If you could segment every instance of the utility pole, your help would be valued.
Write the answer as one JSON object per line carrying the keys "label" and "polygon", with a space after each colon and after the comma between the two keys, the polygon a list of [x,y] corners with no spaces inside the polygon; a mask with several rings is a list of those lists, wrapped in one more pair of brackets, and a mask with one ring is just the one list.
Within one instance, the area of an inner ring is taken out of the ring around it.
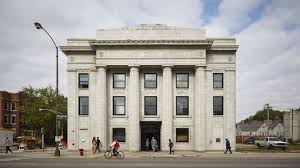
{"label": "utility pole", "polygon": [[269,108],[270,108],[269,104],[266,104],[265,106],[267,110],[267,136],[269,136],[269,131],[270,125],[269,122],[270,124],[269,119]]}
{"label": "utility pole", "polygon": [[291,109],[292,116],[291,127],[291,131],[292,133],[291,138],[293,142],[293,129],[294,125],[293,124],[294,116],[293,115],[294,109]]}

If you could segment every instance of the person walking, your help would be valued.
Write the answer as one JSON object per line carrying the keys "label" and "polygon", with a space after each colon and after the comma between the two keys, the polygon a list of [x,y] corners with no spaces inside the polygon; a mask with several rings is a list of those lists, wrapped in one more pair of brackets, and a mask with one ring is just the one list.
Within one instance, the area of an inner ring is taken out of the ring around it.
{"label": "person walking", "polygon": [[99,137],[97,137],[96,144],[96,152],[99,151],[97,152],[101,152],[100,147],[102,147],[101,141],[100,141]]}
{"label": "person walking", "polygon": [[168,144],[169,148],[169,154],[173,154],[171,153],[175,154],[175,151],[173,149],[174,145],[172,141],[171,140],[170,138],[169,140],[169,146]]}
{"label": "person walking", "polygon": [[153,137],[152,136],[151,145],[153,152],[155,152],[157,147],[157,140]]}
{"label": "person walking", "polygon": [[146,151],[149,151],[150,143],[149,138],[147,138],[145,143],[146,149]]}
{"label": "person walking", "polygon": [[10,148],[10,143],[8,137],[6,137],[5,142],[6,150],[6,154],[7,154],[9,150],[12,154],[13,153]]}
{"label": "person walking", "polygon": [[229,153],[232,154],[231,147],[230,143],[228,139],[226,139],[226,149],[224,153],[225,155],[227,152],[227,151],[231,152]]}
{"label": "person walking", "polygon": [[96,152],[96,139],[97,138],[93,137],[92,142],[92,153],[95,154]]}

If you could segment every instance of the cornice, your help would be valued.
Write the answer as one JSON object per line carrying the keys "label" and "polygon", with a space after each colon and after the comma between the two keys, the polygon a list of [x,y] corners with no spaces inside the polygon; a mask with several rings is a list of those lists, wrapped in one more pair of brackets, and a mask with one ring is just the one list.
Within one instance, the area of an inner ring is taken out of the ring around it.
{"label": "cornice", "polygon": [[89,43],[92,47],[95,46],[110,46],[127,45],[193,45],[210,46],[213,44],[213,40],[92,40],[94,41],[89,41]]}

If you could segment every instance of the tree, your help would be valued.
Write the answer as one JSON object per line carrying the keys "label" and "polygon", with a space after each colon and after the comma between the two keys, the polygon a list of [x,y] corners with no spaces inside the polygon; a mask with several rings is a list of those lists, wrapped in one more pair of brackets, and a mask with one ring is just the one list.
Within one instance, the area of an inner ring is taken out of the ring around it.
{"label": "tree", "polygon": [[[264,110],[260,110],[255,113],[256,114],[252,116],[252,115],[245,119],[244,121],[245,123],[255,120],[259,121],[263,121],[267,120],[267,109],[262,109]],[[269,110],[269,119],[272,120],[276,120],[283,121],[283,117],[284,111],[276,110],[272,109],[271,107]]]}
{"label": "tree", "polygon": [[[21,92],[23,97],[20,116],[20,123],[22,129],[27,129],[40,131],[43,126],[46,131],[45,138],[45,142],[49,144],[54,144],[54,139],[56,128],[56,117],[55,113],[48,111],[39,111],[40,108],[56,111],[56,94],[55,89],[50,86],[43,88],[34,88],[31,86],[25,86]],[[58,101],[59,107],[58,111],[64,113],[66,116],[67,112],[67,98],[60,94],[59,93]],[[63,131],[65,136],[67,134],[67,122],[63,122],[64,124],[63,126],[64,130],[59,130],[60,135]]]}

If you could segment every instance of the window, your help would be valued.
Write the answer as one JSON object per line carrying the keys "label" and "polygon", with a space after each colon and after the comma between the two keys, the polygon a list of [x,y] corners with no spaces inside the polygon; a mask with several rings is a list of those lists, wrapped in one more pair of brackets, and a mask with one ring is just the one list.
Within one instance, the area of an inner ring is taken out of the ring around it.
{"label": "window", "polygon": [[9,110],[9,103],[7,102],[5,102],[3,103],[4,107],[5,110]]}
{"label": "window", "polygon": [[79,99],[79,115],[88,115],[89,113],[89,97],[87,96],[80,96]]}
{"label": "window", "polygon": [[157,97],[155,96],[145,96],[144,99],[144,114],[147,115],[157,115]]}
{"label": "window", "polygon": [[189,115],[189,97],[187,96],[177,96],[176,99],[176,115]]}
{"label": "window", "polygon": [[176,142],[189,142],[189,129],[187,128],[176,128]]}
{"label": "window", "polygon": [[16,104],[17,103],[13,102],[11,104],[11,109],[12,111],[16,110]]}
{"label": "window", "polygon": [[113,115],[125,115],[125,97],[123,96],[114,96],[113,99]]}
{"label": "window", "polygon": [[221,73],[214,73],[213,76],[213,87],[216,88],[223,88],[223,74]]}
{"label": "window", "polygon": [[214,96],[213,99],[213,114],[216,115],[223,115],[223,96]]}
{"label": "window", "polygon": [[87,73],[80,73],[79,76],[79,88],[88,88],[89,86],[89,74]]}
{"label": "window", "polygon": [[7,124],[9,123],[9,117],[10,116],[6,115],[4,117],[4,123]]}
{"label": "window", "polygon": [[125,74],[119,74],[115,73],[114,75],[113,73],[113,88],[125,88],[126,82],[126,78]]}
{"label": "window", "polygon": [[144,87],[147,88],[157,88],[157,74],[145,74],[144,77],[145,82],[144,83]]}
{"label": "window", "polygon": [[179,88],[188,88],[189,86],[189,74],[187,73],[181,73],[183,74],[177,73],[176,76],[176,87]]}
{"label": "window", "polygon": [[113,137],[112,137],[114,141],[116,139],[120,142],[125,142],[126,141],[125,132],[125,128],[113,128]]}
{"label": "window", "polygon": [[16,124],[16,116],[11,116],[11,124]]}

